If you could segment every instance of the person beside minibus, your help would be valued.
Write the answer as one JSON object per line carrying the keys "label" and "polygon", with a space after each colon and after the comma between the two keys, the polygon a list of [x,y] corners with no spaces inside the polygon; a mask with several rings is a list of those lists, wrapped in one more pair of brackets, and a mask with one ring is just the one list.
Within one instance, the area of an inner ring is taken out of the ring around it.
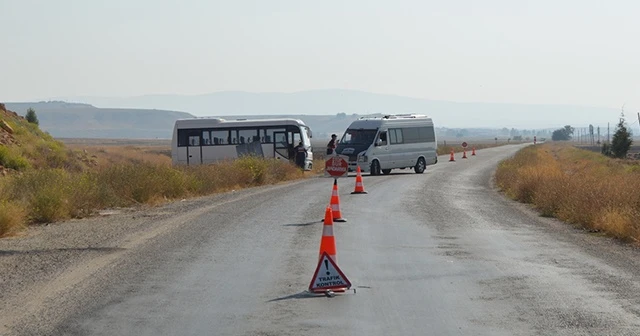
{"label": "person beside minibus", "polygon": [[296,165],[303,169],[305,168],[305,163],[308,153],[307,149],[304,146],[302,141],[301,140],[294,150],[295,152],[295,161]]}
{"label": "person beside minibus", "polygon": [[327,145],[327,149],[326,154],[329,155],[333,154],[334,153],[337,146],[337,136],[336,134],[332,134],[331,137],[331,139]]}

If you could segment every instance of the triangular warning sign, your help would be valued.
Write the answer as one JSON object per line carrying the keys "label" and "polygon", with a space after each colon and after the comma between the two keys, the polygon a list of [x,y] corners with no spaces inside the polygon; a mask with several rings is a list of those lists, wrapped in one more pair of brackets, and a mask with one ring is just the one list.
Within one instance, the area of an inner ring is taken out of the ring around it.
{"label": "triangular warning sign", "polygon": [[315,292],[322,292],[329,289],[348,289],[352,286],[350,282],[336,264],[325,251],[321,257],[311,282],[309,288],[310,291]]}

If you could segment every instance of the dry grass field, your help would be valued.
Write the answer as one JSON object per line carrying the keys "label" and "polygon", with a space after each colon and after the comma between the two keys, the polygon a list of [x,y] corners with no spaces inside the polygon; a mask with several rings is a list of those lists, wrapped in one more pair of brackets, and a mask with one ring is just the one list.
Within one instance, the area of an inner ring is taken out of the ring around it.
{"label": "dry grass field", "polygon": [[585,227],[595,232],[603,232],[618,238],[636,242],[640,242],[640,161],[611,159],[595,152],[577,148],[569,144],[548,144],[527,147],[510,159],[503,161],[496,172],[496,183],[509,196],[519,201],[532,204],[545,216],[555,217],[564,221]]}

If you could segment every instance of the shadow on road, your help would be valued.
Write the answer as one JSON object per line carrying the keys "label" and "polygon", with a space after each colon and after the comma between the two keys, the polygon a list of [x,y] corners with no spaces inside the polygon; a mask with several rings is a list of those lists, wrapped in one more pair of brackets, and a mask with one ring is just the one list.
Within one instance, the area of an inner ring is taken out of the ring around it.
{"label": "shadow on road", "polygon": [[309,226],[315,224],[322,223],[322,221],[312,221],[314,222],[304,223],[287,224],[283,224],[283,226],[291,226],[295,227],[304,226]]}
{"label": "shadow on road", "polygon": [[124,248],[116,247],[87,247],[85,248],[63,248],[49,249],[27,250],[0,250],[0,256],[6,256],[24,254],[52,254],[57,253],[74,251],[75,252],[98,252],[109,253],[124,250]]}
{"label": "shadow on road", "polygon": [[326,296],[322,293],[318,294],[319,293],[312,293],[308,291],[305,291],[298,293],[278,298],[267,301],[268,302],[275,302],[293,299],[304,299],[313,298],[324,297]]}

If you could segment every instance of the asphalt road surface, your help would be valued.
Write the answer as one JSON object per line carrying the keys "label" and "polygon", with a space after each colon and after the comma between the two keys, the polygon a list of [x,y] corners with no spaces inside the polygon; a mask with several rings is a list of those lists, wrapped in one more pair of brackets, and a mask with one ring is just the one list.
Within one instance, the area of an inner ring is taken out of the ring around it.
{"label": "asphalt road surface", "polygon": [[364,176],[365,195],[353,195],[354,177],[339,179],[341,210],[346,223],[334,223],[338,264],[356,290],[330,297],[308,295],[307,289],[316,266],[324,212],[331,195],[332,179],[320,178],[238,192],[194,201],[197,206],[168,206],[151,231],[140,231],[108,253],[78,265],[76,273],[59,275],[58,284],[68,284],[67,289],[43,301],[43,313],[12,329],[21,334],[84,335],[497,335],[640,335],[640,254],[638,250],[608,238],[596,236],[551,219],[539,217],[526,206],[508,200],[492,187],[491,176],[498,162],[516,152],[522,145],[479,150],[477,156],[450,162],[447,155],[421,175],[405,170],[396,170],[389,176]]}

